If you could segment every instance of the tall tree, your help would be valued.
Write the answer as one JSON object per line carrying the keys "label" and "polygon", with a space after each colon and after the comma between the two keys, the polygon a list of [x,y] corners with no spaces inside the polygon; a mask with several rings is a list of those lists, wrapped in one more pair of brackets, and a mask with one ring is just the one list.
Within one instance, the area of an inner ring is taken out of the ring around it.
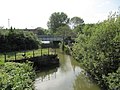
{"label": "tall tree", "polygon": [[36,30],[37,30],[37,34],[40,35],[44,35],[45,33],[45,29],[41,27],[37,27]]}
{"label": "tall tree", "polygon": [[52,30],[53,33],[55,33],[58,27],[59,28],[61,26],[63,26],[67,24],[69,20],[67,15],[63,12],[56,12],[52,14],[51,15],[47,24],[49,29]]}
{"label": "tall tree", "polygon": [[61,27],[57,28],[57,30],[55,34],[57,35],[61,35],[67,37],[68,36],[72,36],[70,34],[71,32],[70,27],[67,25],[63,25],[65,26],[59,26]]}
{"label": "tall tree", "polygon": [[81,18],[76,16],[72,18],[71,17],[70,24],[72,27],[73,28],[74,28],[79,25],[83,25],[84,24],[84,20]]}

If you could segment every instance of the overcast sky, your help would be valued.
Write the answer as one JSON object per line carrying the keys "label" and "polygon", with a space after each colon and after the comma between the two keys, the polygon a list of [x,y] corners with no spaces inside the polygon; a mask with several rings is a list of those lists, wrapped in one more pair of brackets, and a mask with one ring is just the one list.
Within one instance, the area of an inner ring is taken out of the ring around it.
{"label": "overcast sky", "polygon": [[33,28],[40,27],[47,28],[47,21],[48,21],[51,14],[55,12],[63,12],[67,14],[69,18],[76,16],[83,18],[83,19],[85,22],[86,23],[95,23],[99,21],[104,21],[102,20],[106,19],[109,14],[110,11],[112,11],[114,12],[118,10],[118,7],[120,7],[120,0],[0,0],[0,26],[5,26],[3,27],[8,28],[8,19],[10,19],[10,26],[17,28]]}

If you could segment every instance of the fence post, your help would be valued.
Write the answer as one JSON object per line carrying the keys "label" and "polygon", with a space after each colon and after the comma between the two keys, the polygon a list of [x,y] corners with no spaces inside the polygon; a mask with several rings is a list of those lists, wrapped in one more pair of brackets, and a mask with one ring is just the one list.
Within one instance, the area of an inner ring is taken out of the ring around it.
{"label": "fence post", "polygon": [[33,51],[33,58],[35,56],[34,49]]}
{"label": "fence post", "polygon": [[24,55],[23,56],[25,60],[26,58],[26,51],[24,51]]}
{"label": "fence post", "polygon": [[56,47],[55,49],[55,55],[56,53]]}
{"label": "fence post", "polygon": [[48,56],[49,54],[49,46],[48,48]]}
{"label": "fence post", "polygon": [[16,59],[16,51],[15,53],[15,61]]}
{"label": "fence post", "polygon": [[42,46],[41,48],[41,57],[42,55]]}
{"label": "fence post", "polygon": [[6,54],[5,52],[4,57],[5,57],[4,62],[6,62]]}

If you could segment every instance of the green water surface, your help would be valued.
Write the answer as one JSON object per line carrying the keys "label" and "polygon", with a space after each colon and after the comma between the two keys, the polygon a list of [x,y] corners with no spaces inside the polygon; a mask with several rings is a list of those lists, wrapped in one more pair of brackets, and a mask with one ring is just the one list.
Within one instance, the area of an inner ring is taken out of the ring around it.
{"label": "green water surface", "polygon": [[60,61],[60,66],[55,68],[49,68],[40,72],[37,73],[37,77],[35,81],[35,90],[100,90],[100,88],[95,84],[90,81],[88,77],[84,74],[83,75],[83,70],[80,66],[79,63],[72,58],[68,55],[67,55],[64,53],[58,50],[57,53],[59,57]]}

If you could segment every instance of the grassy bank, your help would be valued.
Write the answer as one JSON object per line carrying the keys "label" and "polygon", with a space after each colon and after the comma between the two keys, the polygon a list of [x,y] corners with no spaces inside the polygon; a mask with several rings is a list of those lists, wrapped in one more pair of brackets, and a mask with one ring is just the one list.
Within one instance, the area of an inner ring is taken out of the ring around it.
{"label": "grassy bank", "polygon": [[[6,53],[6,59],[7,61],[11,60],[15,60],[15,53],[16,53],[16,59],[19,60],[20,59],[33,57],[33,50],[29,50],[27,51],[23,52],[25,51],[17,52],[11,52]],[[41,56],[41,49],[36,49],[38,50],[34,50],[34,56]],[[4,62],[5,58],[5,55],[2,53],[0,53],[0,61],[3,62]],[[48,54],[48,49],[42,49],[42,54]],[[25,56],[23,56],[24,54],[25,52]]]}

